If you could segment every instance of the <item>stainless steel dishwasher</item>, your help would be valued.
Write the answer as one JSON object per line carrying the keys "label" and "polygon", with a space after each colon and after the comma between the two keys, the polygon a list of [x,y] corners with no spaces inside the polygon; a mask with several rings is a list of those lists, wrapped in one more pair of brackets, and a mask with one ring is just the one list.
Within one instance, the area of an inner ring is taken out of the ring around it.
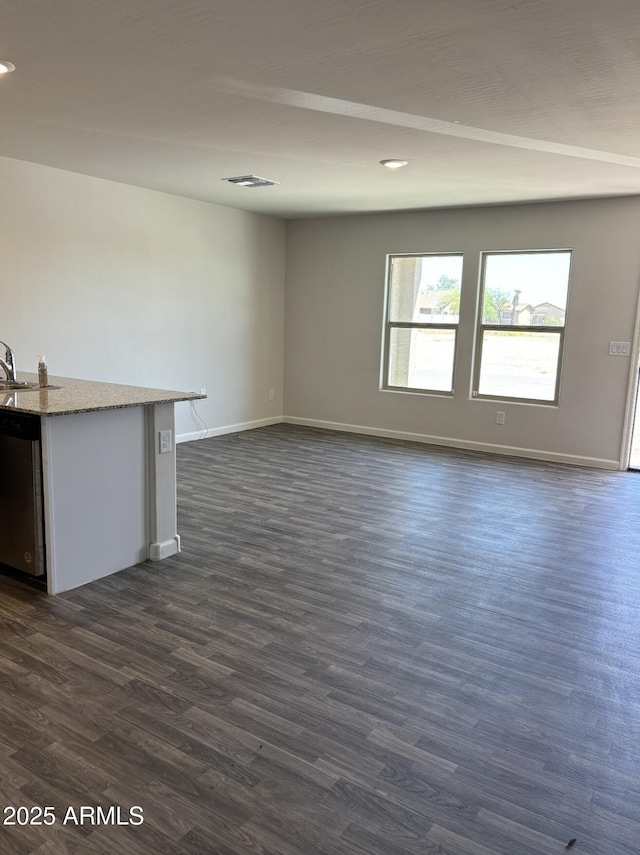
{"label": "stainless steel dishwasher", "polygon": [[44,532],[42,486],[41,441],[41,424],[39,416],[0,410],[0,564],[27,574],[32,577],[43,577],[45,573]]}

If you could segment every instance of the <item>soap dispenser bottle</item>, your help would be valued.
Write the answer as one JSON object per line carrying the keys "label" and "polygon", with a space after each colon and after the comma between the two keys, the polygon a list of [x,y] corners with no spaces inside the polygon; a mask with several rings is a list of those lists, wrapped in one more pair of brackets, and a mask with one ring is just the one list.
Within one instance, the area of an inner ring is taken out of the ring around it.
{"label": "soap dispenser bottle", "polygon": [[38,379],[40,388],[46,388],[48,385],[48,370],[45,355],[38,355]]}

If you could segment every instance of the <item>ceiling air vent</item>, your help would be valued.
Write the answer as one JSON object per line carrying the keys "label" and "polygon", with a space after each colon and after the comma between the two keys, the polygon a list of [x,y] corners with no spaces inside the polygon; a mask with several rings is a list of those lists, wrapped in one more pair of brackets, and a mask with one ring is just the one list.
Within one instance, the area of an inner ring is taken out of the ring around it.
{"label": "ceiling air vent", "polygon": [[244,176],[234,177],[222,179],[236,185],[248,187],[258,187],[277,185],[280,182],[254,175],[248,175]]}

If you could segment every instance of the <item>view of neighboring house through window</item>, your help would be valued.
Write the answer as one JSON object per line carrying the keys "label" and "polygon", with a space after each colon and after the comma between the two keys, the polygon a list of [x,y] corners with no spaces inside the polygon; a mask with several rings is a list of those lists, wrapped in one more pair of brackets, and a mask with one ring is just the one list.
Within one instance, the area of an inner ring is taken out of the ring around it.
{"label": "view of neighboring house through window", "polygon": [[483,258],[481,312],[479,322],[473,395],[537,402],[557,403],[559,391],[571,257],[569,250],[507,253],[484,253]]}
{"label": "view of neighboring house through window", "polygon": [[463,258],[461,254],[441,255],[396,255],[389,258],[387,318],[385,336],[384,388],[446,393],[453,392],[453,377],[458,325]]}

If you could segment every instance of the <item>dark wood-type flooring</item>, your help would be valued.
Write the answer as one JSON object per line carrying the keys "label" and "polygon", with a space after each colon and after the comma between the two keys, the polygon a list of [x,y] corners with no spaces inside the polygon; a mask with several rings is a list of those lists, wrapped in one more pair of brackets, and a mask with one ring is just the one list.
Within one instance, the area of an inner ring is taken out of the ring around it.
{"label": "dark wood-type flooring", "polygon": [[[179,516],[184,552],[159,564],[147,563],[53,599],[9,579],[0,580],[0,805],[54,806],[55,826],[0,826],[1,855],[401,855],[555,855],[574,837],[573,855],[640,854],[640,476],[450,451],[416,444],[281,425],[179,446]],[[62,826],[66,808],[100,804],[144,808],[141,826]]]}

